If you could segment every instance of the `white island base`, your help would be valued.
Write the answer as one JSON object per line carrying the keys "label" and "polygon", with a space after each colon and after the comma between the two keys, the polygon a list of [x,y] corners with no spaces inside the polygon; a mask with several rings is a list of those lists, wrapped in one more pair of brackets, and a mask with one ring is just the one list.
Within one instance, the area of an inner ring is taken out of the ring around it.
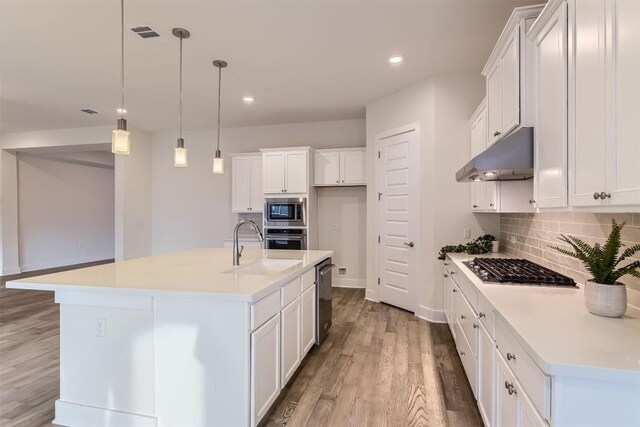
{"label": "white island base", "polygon": [[[298,258],[299,262],[277,274],[239,274],[224,272],[231,269],[231,251],[222,249],[208,249],[135,260],[10,282],[7,287],[27,289],[54,290],[56,303],[60,304],[60,398],[56,403],[54,423],[65,426],[116,426],[120,427],[191,426],[255,426],[266,413],[315,341],[315,265],[333,254],[326,251],[250,251],[242,259],[243,264],[255,264],[265,258]],[[149,285],[140,275],[163,276],[161,269],[167,270],[156,289],[146,289]],[[182,269],[183,285],[175,283],[172,289],[164,281],[177,274],[176,269]]]}

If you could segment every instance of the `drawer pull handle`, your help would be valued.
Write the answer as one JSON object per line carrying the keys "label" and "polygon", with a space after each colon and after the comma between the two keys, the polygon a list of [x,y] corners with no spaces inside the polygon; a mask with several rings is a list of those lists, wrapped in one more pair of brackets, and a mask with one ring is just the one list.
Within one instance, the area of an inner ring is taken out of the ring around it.
{"label": "drawer pull handle", "polygon": [[511,354],[512,353],[507,353],[507,360],[516,360],[516,356]]}
{"label": "drawer pull handle", "polygon": [[474,323],[473,326],[474,329],[477,329],[479,327],[478,324]]}
{"label": "drawer pull handle", "polygon": [[467,319],[466,318],[466,316],[462,315],[460,316],[461,320]]}
{"label": "drawer pull handle", "polygon": [[504,384],[505,386],[505,387],[508,391],[509,395],[517,394],[517,392],[514,387],[512,383],[510,383],[507,381],[506,380]]}
{"label": "drawer pull handle", "polygon": [[442,275],[445,277],[449,277],[449,275],[447,274]]}
{"label": "drawer pull handle", "polygon": [[453,289],[452,292],[455,293],[457,292],[457,289]]}
{"label": "drawer pull handle", "polygon": [[446,262],[445,261],[444,266],[448,266],[450,264]]}
{"label": "drawer pull handle", "polygon": [[461,350],[460,354],[461,356],[465,356],[465,352],[462,352]]}
{"label": "drawer pull handle", "polygon": [[479,312],[479,316],[480,318],[484,318],[486,317],[485,313],[481,312]]}

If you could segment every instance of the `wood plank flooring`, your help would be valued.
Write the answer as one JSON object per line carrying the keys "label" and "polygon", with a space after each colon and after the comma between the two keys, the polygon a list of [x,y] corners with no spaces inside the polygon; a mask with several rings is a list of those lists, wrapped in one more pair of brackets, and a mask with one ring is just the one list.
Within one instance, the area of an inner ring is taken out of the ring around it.
{"label": "wood plank flooring", "polygon": [[[483,426],[447,325],[431,324],[397,308],[364,300],[364,290],[335,288],[333,302],[334,320],[327,339],[322,346],[313,348],[262,424],[269,426],[471,426]],[[51,426],[59,387],[59,312],[52,293],[5,289],[4,282],[10,278],[2,278],[0,285],[0,427]]]}
{"label": "wood plank flooring", "polygon": [[262,424],[268,426],[435,426],[483,426],[481,418],[447,325],[429,323],[419,319],[411,313],[386,305],[364,300],[364,290],[335,288],[333,301],[334,319],[327,339],[322,346],[313,348]]}

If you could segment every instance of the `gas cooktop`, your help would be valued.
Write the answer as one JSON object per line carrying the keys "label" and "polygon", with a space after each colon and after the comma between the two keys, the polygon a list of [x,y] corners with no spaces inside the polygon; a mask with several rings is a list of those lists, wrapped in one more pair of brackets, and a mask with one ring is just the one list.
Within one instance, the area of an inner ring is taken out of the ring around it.
{"label": "gas cooktop", "polygon": [[576,285],[574,280],[566,276],[532,262],[524,259],[498,258],[475,258],[474,260],[463,262],[469,269],[485,283],[516,284],[520,284],[546,286],[554,286],[575,287]]}

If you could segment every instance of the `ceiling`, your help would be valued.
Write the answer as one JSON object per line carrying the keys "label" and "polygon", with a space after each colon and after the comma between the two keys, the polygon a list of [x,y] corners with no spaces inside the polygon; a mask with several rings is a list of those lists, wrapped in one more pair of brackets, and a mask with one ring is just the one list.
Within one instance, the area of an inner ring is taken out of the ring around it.
{"label": "ceiling", "polygon": [[[184,129],[213,128],[216,122],[217,70],[211,65],[214,58],[230,62],[222,77],[222,127],[364,118],[366,104],[436,74],[481,69],[514,6],[538,3],[530,0],[341,1],[213,1],[125,0],[125,27],[148,24],[161,34],[162,41],[153,43],[126,29],[126,92],[129,126],[154,131],[177,129],[178,108],[178,40],[170,34],[173,27],[185,27],[192,37],[184,41]],[[0,128],[3,132],[105,125],[115,123],[120,97],[119,0],[0,0]],[[403,64],[392,66],[386,60],[394,53],[405,56]],[[253,95],[256,103],[246,106],[242,101],[244,95]],[[78,111],[86,107],[100,112],[92,116]]]}

